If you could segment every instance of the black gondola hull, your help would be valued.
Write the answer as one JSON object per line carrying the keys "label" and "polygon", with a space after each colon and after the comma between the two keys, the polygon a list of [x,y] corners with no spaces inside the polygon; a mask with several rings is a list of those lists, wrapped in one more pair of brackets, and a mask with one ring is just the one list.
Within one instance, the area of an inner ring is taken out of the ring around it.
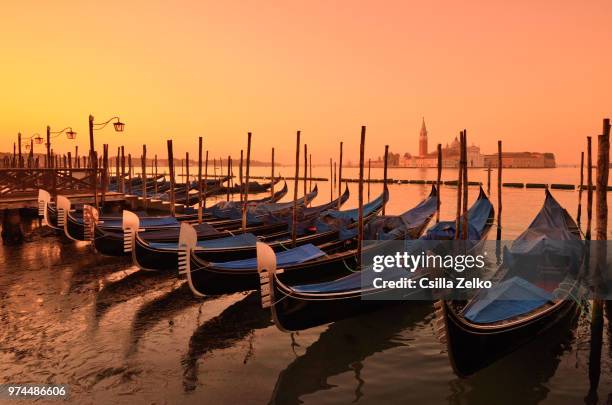
{"label": "black gondola hull", "polygon": [[464,377],[471,375],[484,368],[529,342],[556,329],[557,325],[565,325],[576,317],[578,313],[575,301],[569,299],[561,302],[549,311],[533,318],[505,327],[483,328],[464,323],[458,319],[454,310],[448,308],[449,303],[445,301],[446,321],[446,336],[451,364],[457,375]]}

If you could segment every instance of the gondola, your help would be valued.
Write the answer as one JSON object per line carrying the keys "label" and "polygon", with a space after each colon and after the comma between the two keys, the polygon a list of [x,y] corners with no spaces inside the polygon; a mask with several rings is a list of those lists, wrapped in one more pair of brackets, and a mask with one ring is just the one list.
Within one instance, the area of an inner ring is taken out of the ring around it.
{"label": "gondola", "polygon": [[[81,241],[92,240],[94,234],[93,223],[87,221],[95,218],[94,222],[100,224],[107,231],[122,232],[122,215],[110,215],[99,217],[98,211],[88,213],[89,217],[85,218],[84,209],[73,210],[70,201],[62,196],[63,208],[61,218],[58,214],[59,203],[54,205],[50,204],[51,197],[49,193],[44,190],[39,190],[39,215],[44,218],[46,224],[55,229],[63,232],[70,240]],[[146,219],[142,225],[151,230],[159,230],[174,226],[177,230],[175,240],[178,240],[178,229],[179,221],[197,220],[197,210],[190,209],[184,213],[178,215],[174,218],[169,216],[154,216],[140,215]],[[249,202],[255,204],[262,204],[280,199],[288,192],[286,182],[284,187],[272,196]],[[223,218],[215,218],[208,212],[202,217],[206,221],[218,221],[226,228],[228,223],[222,223]],[[101,231],[97,235],[104,237]],[[111,235],[105,239],[112,239]],[[88,207],[89,211],[94,208]]]}
{"label": "gondola", "polygon": [[[280,181],[281,177],[275,177],[274,180],[266,183],[260,183],[256,181],[250,181],[248,184],[248,188],[249,194],[253,194],[262,193],[267,191],[271,189],[273,183],[275,185]],[[240,184],[232,186],[220,187],[217,194],[221,195],[225,194],[229,192],[231,194],[244,193],[245,189],[245,184]]]}
{"label": "gondola", "polygon": [[[385,307],[403,300],[376,299],[378,294],[382,297],[388,290],[374,288],[370,283],[362,284],[362,277],[375,276],[371,269],[360,269],[346,276],[330,281],[305,284],[296,284],[285,274],[284,269],[275,269],[278,263],[272,250],[265,243],[258,243],[257,248],[258,269],[260,274],[262,295],[262,306],[271,308],[272,316],[277,327],[284,331],[300,330]],[[482,189],[477,200],[468,211],[468,222],[472,223],[472,242],[475,247],[485,239],[493,223],[494,208]],[[436,239],[453,239],[455,222],[439,222],[418,240],[431,239],[434,234]],[[414,277],[425,277],[428,271],[416,271]],[[423,291],[416,288],[408,294],[422,295]]]}
{"label": "gondola", "polygon": [[[300,241],[301,245],[284,251],[282,247],[290,244],[290,239],[282,244],[272,241],[265,245],[276,252],[276,260],[283,265],[284,277],[292,283],[309,282],[337,277],[350,273],[355,264],[355,232],[348,232],[352,236],[348,239],[343,238],[339,229],[332,229],[325,232],[316,233],[315,237],[306,236]],[[191,249],[183,272],[187,275],[188,282],[195,295],[217,294],[259,288],[259,279],[257,265],[257,258],[228,262],[211,263],[198,256],[198,249]],[[393,238],[415,238],[421,234],[435,212],[437,204],[437,193],[434,186],[432,192],[426,199],[414,208],[395,218],[403,218],[395,222],[397,226],[387,233]],[[377,205],[366,206],[364,208],[364,222],[377,221]],[[329,235],[328,239],[313,243],[316,238],[324,235]],[[357,215],[356,210],[351,213],[355,215],[352,225],[356,225]],[[381,201],[387,198],[388,192],[385,187],[383,195]],[[383,219],[389,220],[390,216]]]}
{"label": "gondola", "polygon": [[446,342],[452,366],[458,376],[464,377],[471,375],[525,344],[559,325],[568,324],[568,319],[577,315],[579,282],[578,272],[582,263],[584,247],[577,224],[546,189],[546,198],[543,206],[530,225],[513,243],[510,249],[505,249],[503,262],[492,277],[494,284],[493,288],[480,290],[465,304],[447,300],[436,301],[436,320],[441,326],[439,338]]}
{"label": "gondola", "polygon": [[[289,228],[286,222],[276,222],[248,228],[245,233],[240,230],[233,232],[218,232],[216,236],[204,235],[196,229],[198,240],[203,245],[219,247],[199,253],[204,257],[219,256],[226,257],[230,255],[241,257],[253,255],[255,242],[258,238],[265,240],[284,238],[289,234]],[[156,271],[179,271],[177,262],[179,233],[173,233],[173,239],[165,235],[164,239],[160,238],[159,232],[153,233],[132,232],[131,240],[133,240],[132,256],[135,264],[142,269]],[[328,203],[316,207],[304,208],[299,212],[299,217],[303,220],[308,220],[310,216],[317,216],[321,213],[342,204],[348,200],[349,196],[348,186],[341,197]],[[305,241],[300,243],[321,243],[332,239],[332,234],[323,235],[310,233],[308,236],[302,235]],[[130,218],[131,223],[127,228],[138,229],[137,218]],[[223,248],[225,244],[229,248]]]}
{"label": "gondola", "polygon": [[[132,227],[133,220],[124,225],[123,220],[108,220],[103,223],[95,223],[93,242],[97,251],[105,255],[120,256],[130,254],[133,243],[134,234],[138,231],[153,232],[163,231],[164,239],[161,243],[167,243],[170,238],[174,246],[178,240],[180,223],[197,220],[197,211],[193,214],[185,214],[174,217],[169,216],[149,218],[137,218],[137,228]],[[267,225],[261,222],[261,218],[256,215],[248,215],[247,220],[247,232],[260,234],[265,233],[284,231],[288,225],[281,222]],[[198,227],[206,226],[205,235],[209,237],[208,227],[212,226],[218,231],[225,231],[231,233],[242,233],[241,231],[235,232],[241,225],[241,218],[236,219],[213,219],[207,220],[207,224]],[[294,203],[268,203],[266,213],[274,210],[290,213]],[[306,196],[298,199],[298,205],[303,205],[315,198],[318,192],[317,186]],[[221,250],[226,254],[230,254],[232,247]],[[155,237],[144,238],[154,242]],[[256,211],[259,205],[249,208]],[[175,234],[174,239],[169,235]]]}

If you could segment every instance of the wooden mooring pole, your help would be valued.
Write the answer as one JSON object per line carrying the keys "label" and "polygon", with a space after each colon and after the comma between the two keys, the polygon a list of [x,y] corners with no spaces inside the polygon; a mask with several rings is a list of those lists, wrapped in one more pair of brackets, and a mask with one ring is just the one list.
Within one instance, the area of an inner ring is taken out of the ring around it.
{"label": "wooden mooring pole", "polygon": [[343,142],[340,142],[340,153],[339,158],[338,179],[338,201],[337,208],[339,211],[341,207],[341,203],[340,199],[342,191],[342,170],[343,150]]}
{"label": "wooden mooring pole", "polygon": [[294,194],[292,216],[292,247],[296,247],[297,229],[297,200],[298,196],[299,174],[299,170],[300,162],[299,158],[300,150],[300,132],[298,129],[296,136],[296,152],[295,165],[294,188]]}
{"label": "wooden mooring pole", "polygon": [[333,187],[334,182],[333,175],[333,162],[331,157],[330,160],[330,176],[329,180],[330,186],[330,201],[333,201],[333,193],[334,185]]}
{"label": "wooden mooring pole", "polygon": [[468,237],[468,220],[469,220],[467,212],[468,212],[468,187],[469,183],[468,178],[468,170],[467,147],[467,130],[464,129],[463,132],[462,153],[463,171],[463,191],[462,214],[462,239],[467,241]]}
{"label": "wooden mooring pole", "polygon": [[603,329],[604,325],[603,314],[604,309],[602,296],[605,291],[605,274],[607,270],[607,244],[603,241],[607,240],[608,209],[607,202],[607,191],[609,175],[610,119],[603,119],[603,133],[598,136],[598,151],[596,181],[596,240],[601,242],[596,243],[595,264],[592,268],[590,280],[593,287],[594,296],[591,313],[591,321],[590,330],[591,334],[589,360],[589,379],[590,383],[589,396],[597,398],[597,391],[601,375],[601,359],[603,340]]}
{"label": "wooden mooring pole", "polygon": [[498,187],[497,192],[498,196],[497,201],[498,201],[497,206],[497,232],[496,239],[500,241],[501,240],[502,224],[502,170],[503,166],[502,153],[502,141],[498,139]]}
{"label": "wooden mooring pole", "polygon": [[364,169],[364,156],[365,146],[366,126],[361,126],[360,152],[359,175],[358,200],[358,234],[357,257],[358,269],[362,268],[361,267],[361,263],[362,249],[364,234],[363,202],[363,191]]}
{"label": "wooden mooring pole", "polygon": [[276,148],[272,147],[271,158],[271,197],[274,197],[275,189],[275,177],[274,173],[275,167],[275,149]]}
{"label": "wooden mooring pole", "polygon": [[141,166],[142,174],[141,172],[142,180],[142,199],[143,207],[146,211],[147,205],[147,180],[146,167],[147,169],[146,162],[147,151],[146,148],[146,144],[142,144],[142,155]]}
{"label": "wooden mooring pole", "polygon": [[247,224],[247,215],[249,187],[250,166],[251,144],[251,140],[252,136],[251,132],[248,132],[247,148],[246,163],[246,173],[244,191],[244,196],[242,218],[242,228],[243,232],[246,232]]}
{"label": "wooden mooring pole", "polygon": [[[385,145],[384,157],[383,170],[383,193],[387,190],[388,184],[387,186],[388,180],[388,155],[389,145]],[[382,211],[382,215],[386,215],[386,200],[383,201]]]}
{"label": "wooden mooring pole", "polygon": [[592,171],[593,167],[592,162],[592,138],[589,136],[587,136],[587,196],[587,223],[585,235],[585,240],[591,240],[592,215],[593,201],[593,186]]}
{"label": "wooden mooring pole", "polygon": [[303,194],[305,199],[304,203],[306,207],[308,205],[308,201],[306,201],[306,196],[308,192],[307,190],[308,176],[308,148],[306,142],[304,145],[304,177],[303,190]]}
{"label": "wooden mooring pole", "polygon": [[203,196],[202,173],[202,160],[203,140],[200,135],[198,145],[198,223],[201,224],[202,222],[203,215],[202,202]]}
{"label": "wooden mooring pole", "polygon": [[582,211],[581,205],[583,188],[584,174],[584,152],[581,152],[580,167],[580,181],[578,197],[577,218],[576,222],[577,222],[578,227],[580,228],[581,218],[581,209]]}
{"label": "wooden mooring pole", "polygon": [[370,201],[370,196],[371,172],[371,160],[372,159],[368,158],[368,171],[367,190],[367,200]]}
{"label": "wooden mooring pole", "polygon": [[458,163],[458,169],[457,192],[456,212],[455,227],[455,232],[454,239],[460,239],[461,221],[462,206],[462,202],[463,194],[462,196],[463,180],[463,153],[462,146],[463,138],[463,134],[461,131],[459,139],[460,143],[460,147],[459,151],[460,153],[460,157]]}
{"label": "wooden mooring pole", "polygon": [[437,196],[436,219],[436,223],[438,223],[440,219],[441,194],[441,183],[442,161],[442,151],[441,144],[437,144],[437,177],[436,186]]}
{"label": "wooden mooring pole", "polygon": [[175,183],[174,168],[173,149],[172,140],[167,140],[168,162],[169,167],[170,185],[170,209],[171,215],[175,216]]}
{"label": "wooden mooring pole", "polygon": [[185,176],[186,174],[185,181],[185,206],[189,206],[189,201],[190,181],[190,172],[189,174],[190,166],[189,154],[190,153],[186,152],[185,167]]}

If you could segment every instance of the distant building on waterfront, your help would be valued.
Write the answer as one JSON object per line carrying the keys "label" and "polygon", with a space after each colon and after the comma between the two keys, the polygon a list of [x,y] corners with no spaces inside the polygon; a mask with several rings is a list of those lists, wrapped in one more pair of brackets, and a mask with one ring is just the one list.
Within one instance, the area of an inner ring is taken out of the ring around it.
{"label": "distant building on waterfront", "polygon": [[[552,168],[556,167],[555,157],[553,153],[523,152],[502,152],[502,168]],[[498,166],[498,154],[491,154],[489,155],[485,155],[484,160],[485,167],[490,166],[494,168]]]}
{"label": "distant building on waterfront", "polygon": [[[521,152],[504,152],[502,155],[502,163],[503,167],[514,168],[542,168],[555,167],[555,158],[553,153]],[[406,152],[398,162],[398,166],[403,167],[437,167],[437,150],[430,152],[428,150],[428,133],[425,122],[423,118],[419,136],[419,151],[417,157]],[[489,163],[493,167],[497,167],[497,154],[487,155],[482,154],[479,147],[473,144],[467,147],[467,159],[468,167],[488,167]],[[442,148],[442,166],[448,168],[458,167],[460,158],[459,148],[460,146],[458,138],[456,136],[453,141]],[[382,164],[382,159],[378,158],[377,165]],[[390,159],[389,163],[391,167],[393,164]]]}
{"label": "distant building on waterfront", "polygon": [[[428,132],[423,118],[419,138],[419,152],[418,156],[413,156],[405,152],[399,166],[408,167],[437,167],[437,150],[430,152],[428,150]],[[451,144],[446,144],[442,149],[442,161],[443,167],[458,167],[460,157],[459,148],[459,141],[456,136]],[[468,167],[483,167],[484,161],[484,157],[480,152],[480,147],[473,145],[467,148]]]}

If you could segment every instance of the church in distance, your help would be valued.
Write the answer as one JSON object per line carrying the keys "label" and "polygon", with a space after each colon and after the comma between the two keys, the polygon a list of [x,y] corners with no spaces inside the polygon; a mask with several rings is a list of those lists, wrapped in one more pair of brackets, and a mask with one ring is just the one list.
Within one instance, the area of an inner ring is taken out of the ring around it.
{"label": "church in distance", "polygon": [[[414,168],[423,167],[430,168],[437,167],[437,150],[428,151],[428,133],[424,119],[423,119],[419,137],[419,151],[418,155],[412,155],[406,152],[403,156],[396,154],[389,153],[389,165],[394,166]],[[555,158],[554,153],[522,152],[502,152],[502,164],[504,168],[552,168],[556,167]],[[480,152],[480,146],[472,145],[467,147],[467,159],[468,167],[482,168],[490,167],[497,168],[498,158],[497,154],[484,155]],[[450,168],[458,167],[460,157],[459,150],[459,141],[456,136],[451,143],[442,147],[442,163],[443,167]],[[382,158],[380,158],[372,165],[382,165]]]}

